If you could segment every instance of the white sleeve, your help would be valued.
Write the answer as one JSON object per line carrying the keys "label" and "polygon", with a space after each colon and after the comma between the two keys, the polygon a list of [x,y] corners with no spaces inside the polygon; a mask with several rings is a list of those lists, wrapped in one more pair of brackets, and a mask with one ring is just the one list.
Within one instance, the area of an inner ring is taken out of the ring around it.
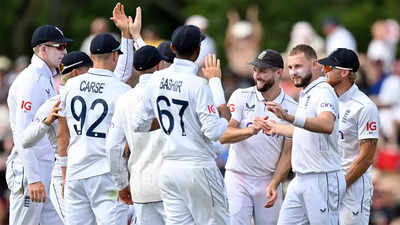
{"label": "white sleeve", "polygon": [[37,120],[36,119],[24,130],[23,148],[27,148],[32,147],[40,140],[43,138],[49,129],[49,125],[48,127],[43,121]]}
{"label": "white sleeve", "polygon": [[367,104],[360,112],[358,119],[358,140],[373,138],[379,139],[379,114],[377,108],[374,104]]}
{"label": "white sleeve", "polygon": [[121,51],[124,53],[119,56],[116,68],[115,69],[114,73],[117,78],[122,81],[125,82],[130,78],[132,74],[133,60],[133,40],[122,37],[121,40]]}
{"label": "white sleeve", "polygon": [[240,89],[236,89],[232,94],[228,102],[228,106],[230,110],[231,114],[231,119],[233,119],[239,122],[242,120],[243,104],[243,102],[240,95],[241,90]]}
{"label": "white sleeve", "polygon": [[203,84],[197,91],[194,97],[197,101],[196,102],[196,111],[202,125],[201,130],[206,137],[213,141],[217,141],[222,136],[226,129],[228,124],[227,120],[219,117],[217,110],[214,104],[211,91],[208,85]]}
{"label": "white sleeve", "polygon": [[316,113],[318,115],[322,112],[331,112],[337,119],[338,111],[338,101],[336,96],[334,96],[334,93],[330,92],[330,91],[324,88],[321,88],[321,90],[319,93],[319,97],[317,102],[316,103],[317,108]]}
{"label": "white sleeve", "polygon": [[[25,103],[24,107],[16,107],[17,111],[16,110],[17,118],[20,120],[17,124],[16,131],[21,133],[21,138],[20,142],[22,142],[23,137],[23,132],[28,125],[34,120],[35,113],[41,105],[46,99],[43,91],[41,87],[37,88],[37,83],[31,82],[26,82],[24,88],[20,88],[17,99],[17,104]],[[40,171],[38,160],[36,156],[34,147],[22,148],[22,143],[20,143],[21,149],[20,151],[24,168],[26,172],[27,179],[29,184],[41,181],[40,175],[39,171]]]}
{"label": "white sleeve", "polygon": [[151,101],[152,92],[151,85],[147,85],[147,87],[145,87],[143,98],[141,100],[138,104],[136,109],[132,112],[133,118],[134,118],[131,125],[135,133],[136,132],[148,132],[150,129],[153,121],[155,117]]}
{"label": "white sleeve", "polygon": [[113,178],[116,186],[118,190],[122,190],[124,188],[129,184],[127,163],[127,159],[123,157],[126,141],[124,132],[122,124],[123,122],[121,118],[122,110],[119,106],[122,102],[118,102],[115,109],[115,112],[113,116],[111,126],[108,133],[106,140],[106,152],[109,154],[111,173]]}

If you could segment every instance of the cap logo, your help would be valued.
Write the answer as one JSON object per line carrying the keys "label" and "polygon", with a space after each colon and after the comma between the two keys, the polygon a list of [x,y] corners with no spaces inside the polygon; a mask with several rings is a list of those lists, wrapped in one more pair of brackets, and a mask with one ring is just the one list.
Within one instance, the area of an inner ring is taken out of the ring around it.
{"label": "cap logo", "polygon": [[63,32],[57,27],[55,25],[55,27],[61,34],[62,35],[64,36]]}
{"label": "cap logo", "polygon": [[264,51],[260,53],[257,58],[261,60],[263,59],[267,52],[268,51]]}

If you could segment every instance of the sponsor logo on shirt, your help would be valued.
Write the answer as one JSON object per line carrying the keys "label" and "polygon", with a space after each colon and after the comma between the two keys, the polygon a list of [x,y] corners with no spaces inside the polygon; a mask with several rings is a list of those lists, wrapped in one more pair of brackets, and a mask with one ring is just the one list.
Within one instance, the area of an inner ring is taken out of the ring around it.
{"label": "sponsor logo on shirt", "polygon": [[251,105],[251,107],[248,103],[244,104],[246,105],[246,107],[245,111],[254,111],[255,109],[255,104]]}
{"label": "sponsor logo on shirt", "polygon": [[216,114],[216,110],[214,104],[206,106],[208,107],[208,109],[209,113]]}
{"label": "sponsor logo on shirt", "polygon": [[366,130],[369,131],[376,131],[377,126],[376,128],[376,122],[374,121],[371,122],[367,122],[366,125]]}
{"label": "sponsor logo on shirt", "polygon": [[32,103],[29,101],[25,101],[23,100],[21,105],[21,109],[23,109],[27,111],[30,111],[32,107]]}
{"label": "sponsor logo on shirt", "polygon": [[320,106],[322,108],[333,108],[333,105],[330,103],[321,103]]}
{"label": "sponsor logo on shirt", "polygon": [[49,96],[50,94],[50,89],[45,89],[45,91]]}
{"label": "sponsor logo on shirt", "polygon": [[228,108],[230,109],[230,112],[235,112],[235,104],[228,104]]}

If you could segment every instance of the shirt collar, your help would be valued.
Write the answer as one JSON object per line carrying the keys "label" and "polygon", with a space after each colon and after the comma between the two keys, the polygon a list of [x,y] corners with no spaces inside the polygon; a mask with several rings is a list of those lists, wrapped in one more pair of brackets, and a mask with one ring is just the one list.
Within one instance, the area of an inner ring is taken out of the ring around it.
{"label": "shirt collar", "polygon": [[31,59],[31,64],[33,65],[42,71],[47,71],[44,74],[50,78],[51,77],[57,74],[57,71],[55,69],[51,69],[47,63],[45,61],[35,54],[34,53]]}
{"label": "shirt collar", "polygon": [[91,68],[88,70],[89,75],[90,74],[92,74],[102,76],[109,76],[113,77],[114,76],[113,72],[110,71],[105,69]]}
{"label": "shirt collar", "polygon": [[355,84],[353,84],[348,90],[339,97],[340,100],[347,100],[351,98],[355,93],[358,89],[357,85]]}
{"label": "shirt collar", "polygon": [[174,70],[178,70],[180,72],[185,72],[197,75],[198,69],[198,68],[197,64],[189,60],[177,58],[174,58],[174,62],[173,63],[170,67]]}
{"label": "shirt collar", "polygon": [[146,83],[151,79],[151,75],[153,74],[149,73],[147,74],[143,74],[139,76],[139,83]]}
{"label": "shirt collar", "polygon": [[[285,97],[285,94],[282,88],[281,87],[279,95],[273,100],[272,101],[278,104],[282,104],[283,101]],[[256,92],[256,96],[258,101],[271,101],[269,100],[264,98],[264,97],[260,91],[258,91],[256,86],[254,86],[255,92]]]}
{"label": "shirt collar", "polygon": [[308,92],[313,88],[319,84],[323,82],[326,82],[326,77],[322,76],[313,81],[304,88],[301,92],[303,94],[307,93]]}

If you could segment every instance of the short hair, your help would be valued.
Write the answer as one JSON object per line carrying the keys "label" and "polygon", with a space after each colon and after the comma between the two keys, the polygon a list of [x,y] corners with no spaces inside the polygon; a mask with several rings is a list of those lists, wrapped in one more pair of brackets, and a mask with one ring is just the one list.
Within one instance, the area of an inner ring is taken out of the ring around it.
{"label": "short hair", "polygon": [[91,54],[93,57],[93,59],[98,60],[108,60],[112,55],[112,53],[106,53],[102,54]]}
{"label": "short hair", "polygon": [[315,51],[311,46],[304,44],[299,44],[292,48],[289,53],[289,56],[293,56],[299,54],[304,53],[305,57],[308,59],[317,59],[317,55]]}
{"label": "short hair", "polygon": [[65,85],[68,79],[70,79],[72,76],[72,71],[66,74],[63,74],[61,77],[61,84]]}

